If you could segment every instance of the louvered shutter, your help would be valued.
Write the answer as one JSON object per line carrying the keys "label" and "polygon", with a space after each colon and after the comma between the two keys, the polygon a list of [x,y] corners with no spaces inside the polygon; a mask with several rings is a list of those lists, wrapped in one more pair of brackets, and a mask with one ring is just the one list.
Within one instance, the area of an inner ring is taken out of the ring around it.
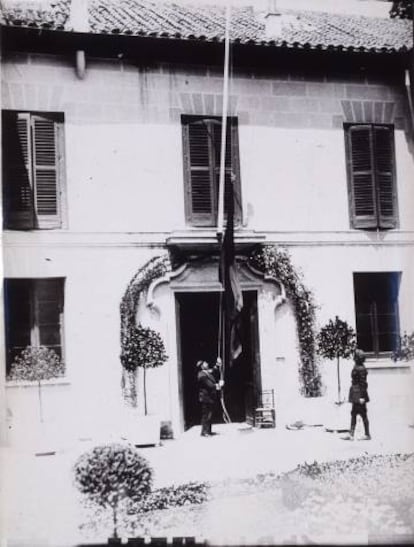
{"label": "louvered shutter", "polygon": [[351,206],[352,223],[355,228],[375,229],[377,226],[377,208],[375,190],[375,173],[373,143],[371,126],[350,126],[348,133],[348,165],[350,180]]}
{"label": "louvered shutter", "polygon": [[[232,139],[231,122],[229,119],[226,128],[226,139],[225,160],[224,189],[226,195],[230,189],[229,183],[233,168],[232,147]],[[221,123],[212,126],[214,137],[214,149],[215,155],[214,159],[215,167],[215,184],[216,200],[218,204],[220,169],[221,139],[221,134],[222,128]],[[227,214],[227,206],[228,200],[224,196],[224,213]]]}
{"label": "louvered shutter", "polygon": [[[199,118],[184,120],[183,131],[184,161],[186,173],[186,212],[187,220],[197,226],[215,226],[217,222],[218,197],[221,143],[221,124],[220,119],[209,118],[204,120]],[[232,173],[235,175],[234,185],[235,197],[235,221],[239,223],[241,219],[239,163],[238,156],[237,121],[229,118],[227,128],[225,163],[225,189]]]}
{"label": "louvered shutter", "polygon": [[184,126],[184,149],[186,153],[185,161],[187,169],[187,216],[188,220],[196,225],[203,226],[210,226],[214,224],[215,197],[214,192],[214,176],[211,163],[211,150],[212,144],[208,132],[208,126],[203,123],[191,121]]}
{"label": "louvered shutter", "polygon": [[34,217],[33,186],[31,165],[30,126],[30,115],[26,113],[3,112],[2,122],[3,126],[3,173],[4,195],[3,207],[5,222],[5,228],[18,229],[30,229],[34,227]]}
{"label": "louvered shutter", "polygon": [[234,216],[235,224],[238,224],[242,222],[242,213],[241,190],[241,179],[240,175],[239,154],[238,131],[238,126],[237,119],[232,118],[231,121],[231,128],[230,132],[231,140],[231,150],[232,172],[234,175],[234,200],[235,198]]}
{"label": "louvered shutter", "polygon": [[35,198],[35,207],[37,223],[38,227],[58,227],[60,224],[60,216],[58,194],[58,165],[57,142],[57,131],[56,122],[52,119],[37,115],[32,115],[32,122],[33,162],[33,171]]}
{"label": "louvered shutter", "polygon": [[396,187],[394,179],[394,148],[393,131],[391,127],[383,126],[374,126],[374,140],[375,160],[376,178],[377,198],[378,224],[379,228],[386,229],[395,228],[397,223],[396,214]]}

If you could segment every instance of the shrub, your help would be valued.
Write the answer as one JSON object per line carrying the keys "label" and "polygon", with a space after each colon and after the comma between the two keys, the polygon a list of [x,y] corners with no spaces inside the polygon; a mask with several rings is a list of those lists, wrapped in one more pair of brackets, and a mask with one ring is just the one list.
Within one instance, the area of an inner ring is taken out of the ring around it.
{"label": "shrub", "polygon": [[404,335],[399,337],[399,341],[397,349],[393,352],[392,357],[393,361],[403,360],[408,361],[414,359],[414,332],[410,334],[404,333]]}
{"label": "shrub", "polygon": [[141,324],[136,327],[131,327],[128,331],[124,338],[121,356],[121,361],[122,365],[127,372],[135,372],[138,367],[143,367],[143,373],[144,403],[145,414],[147,414],[146,374],[146,368],[155,368],[164,364],[168,358],[165,349],[164,343],[159,333],[148,327],[143,327]]}
{"label": "shrub", "polygon": [[356,348],[356,343],[354,330],[349,326],[347,322],[342,320],[336,315],[335,320],[331,320],[322,328],[317,336],[317,351],[321,356],[330,360],[337,359],[338,404],[341,402],[341,390],[340,367],[340,358],[349,358]]}
{"label": "shrub", "polygon": [[208,500],[208,485],[205,483],[192,482],[175,486],[161,488],[154,491],[137,505],[133,510],[140,513],[144,513],[156,510],[168,509],[174,507],[179,507],[191,504],[200,504]]}
{"label": "shrub", "polygon": [[41,390],[41,383],[42,381],[60,377],[64,375],[65,369],[64,363],[59,356],[53,349],[43,346],[35,347],[31,346],[27,346],[15,358],[11,366],[7,379],[15,381],[33,381],[38,383],[40,420],[43,422],[43,414]]}
{"label": "shrub", "polygon": [[36,381],[38,382],[62,376],[65,370],[64,365],[59,356],[54,350],[43,346],[37,347],[27,346],[15,359],[12,363],[8,379],[18,381]]}
{"label": "shrub", "polygon": [[100,507],[112,509],[114,532],[114,537],[117,537],[117,531],[118,513],[123,502],[130,502],[139,503],[150,493],[152,484],[152,471],[146,459],[141,456],[135,448],[116,444],[110,444],[96,447],[80,456],[74,467],[75,484],[81,493],[87,496],[90,501]]}
{"label": "shrub", "polygon": [[[141,325],[136,326],[138,307],[142,294],[148,290],[153,281],[162,277],[172,269],[168,252],[160,256],[154,257],[140,268],[129,283],[120,305],[121,325],[121,363],[123,368],[122,379],[122,389],[125,400],[135,407],[137,406],[136,374],[138,366],[144,367],[144,377],[146,368],[162,365],[166,359],[163,343],[158,334],[148,329],[144,329]],[[140,339],[146,347],[140,348]]]}

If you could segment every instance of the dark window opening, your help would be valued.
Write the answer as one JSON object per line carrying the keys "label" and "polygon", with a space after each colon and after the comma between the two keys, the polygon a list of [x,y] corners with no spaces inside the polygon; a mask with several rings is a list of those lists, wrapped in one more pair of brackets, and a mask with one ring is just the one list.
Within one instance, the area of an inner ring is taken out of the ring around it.
{"label": "dark window opening", "polygon": [[7,354],[6,365],[6,373],[8,373],[14,360],[27,346],[37,347],[44,346],[55,351],[62,360],[63,356],[62,340],[64,279],[60,278],[49,278],[47,279],[6,279],[4,283],[6,339],[6,350]]}
{"label": "dark window opening", "polygon": [[354,287],[356,318],[357,344],[363,351],[377,356],[394,351],[397,347],[399,334],[399,321],[398,298],[401,274],[397,272],[381,272],[377,273],[354,273]]}

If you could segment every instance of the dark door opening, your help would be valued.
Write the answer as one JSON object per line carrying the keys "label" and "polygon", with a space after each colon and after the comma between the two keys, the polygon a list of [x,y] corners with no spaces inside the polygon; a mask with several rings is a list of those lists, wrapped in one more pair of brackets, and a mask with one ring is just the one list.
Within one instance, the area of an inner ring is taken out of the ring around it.
{"label": "dark door opening", "polygon": [[[205,292],[201,293],[180,293],[176,294],[179,330],[179,340],[181,364],[182,400],[185,430],[200,423],[200,407],[198,399],[196,362],[201,359],[207,361],[211,366],[216,362],[218,348],[219,308],[220,297],[218,292]],[[242,422],[251,418],[258,391],[260,390],[260,372],[258,342],[257,315],[257,293],[253,291],[243,291],[244,305],[242,312],[241,334],[243,349],[241,354],[231,367],[226,367],[225,374],[225,385],[224,394],[226,407],[233,422]],[[218,423],[223,422],[222,411],[218,403],[213,422]]]}

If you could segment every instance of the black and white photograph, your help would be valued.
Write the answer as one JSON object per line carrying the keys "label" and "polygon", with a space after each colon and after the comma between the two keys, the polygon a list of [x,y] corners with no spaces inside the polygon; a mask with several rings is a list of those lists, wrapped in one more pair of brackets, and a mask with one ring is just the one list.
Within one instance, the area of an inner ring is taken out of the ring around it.
{"label": "black and white photograph", "polygon": [[1,195],[0,314],[0,547],[214,546],[414,544],[414,0],[0,0],[0,191]]}

